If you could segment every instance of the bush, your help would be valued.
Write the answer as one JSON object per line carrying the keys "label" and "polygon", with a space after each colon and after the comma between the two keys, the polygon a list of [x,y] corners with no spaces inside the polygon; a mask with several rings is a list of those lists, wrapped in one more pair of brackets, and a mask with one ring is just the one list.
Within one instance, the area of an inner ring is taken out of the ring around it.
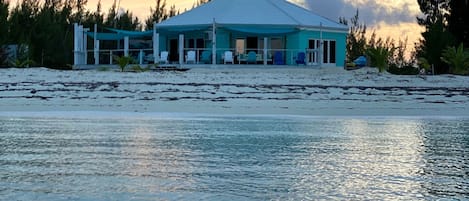
{"label": "bush", "polygon": [[419,69],[412,66],[407,66],[399,67],[396,65],[390,65],[388,71],[389,73],[397,75],[418,75],[419,73]]}
{"label": "bush", "polygon": [[124,72],[126,67],[134,61],[132,57],[128,56],[121,56],[123,57],[118,57],[116,58],[118,65],[121,70],[121,72]]}
{"label": "bush", "polygon": [[391,54],[392,54],[390,50],[389,50],[385,47],[377,46],[379,47],[369,47],[366,51],[368,57],[370,58],[371,64],[379,69],[379,72],[383,72],[388,69],[389,65],[389,61],[388,61]]}
{"label": "bush", "polygon": [[4,48],[0,46],[0,67],[2,67],[6,66],[7,62],[7,56],[6,52]]}
{"label": "bush", "polygon": [[459,48],[453,47],[447,47],[444,51],[443,49],[442,58],[441,56],[442,61],[450,65],[452,73],[462,75],[467,75],[469,72],[469,50],[465,49],[464,48],[462,43],[457,47]]}

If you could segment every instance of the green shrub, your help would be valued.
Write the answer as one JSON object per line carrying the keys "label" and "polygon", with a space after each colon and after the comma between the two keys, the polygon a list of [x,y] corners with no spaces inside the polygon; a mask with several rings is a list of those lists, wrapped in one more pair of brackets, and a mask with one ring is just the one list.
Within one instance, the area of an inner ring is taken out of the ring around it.
{"label": "green shrub", "polygon": [[388,69],[389,63],[389,56],[390,58],[392,52],[385,47],[379,46],[375,47],[369,47],[366,51],[367,56],[370,58],[371,64],[373,66],[377,67],[379,70],[379,72],[383,72]]}
{"label": "green shrub", "polygon": [[9,64],[13,67],[20,68],[24,68],[28,67],[33,64],[35,63],[31,60],[29,59],[23,60],[17,59]]}
{"label": "green shrub", "polygon": [[7,63],[7,55],[5,50],[0,44],[0,67],[5,66]]}
{"label": "green shrub", "polygon": [[111,69],[109,67],[105,66],[101,66],[97,68],[97,71],[102,71],[103,72],[108,71]]}
{"label": "green shrub", "polygon": [[419,69],[412,66],[407,66],[399,67],[396,65],[390,65],[388,71],[389,73],[397,75],[418,75],[419,73]]}
{"label": "green shrub", "polygon": [[133,58],[129,56],[124,56],[120,57],[117,57],[115,58],[119,67],[121,70],[121,72],[124,72],[126,67],[133,62],[134,62]]}
{"label": "green shrub", "polygon": [[451,47],[447,47],[444,51],[443,49],[442,58],[441,56],[442,61],[450,65],[452,73],[462,75],[467,75],[469,72],[469,50],[465,49],[464,48],[462,43],[457,47],[459,48]]}
{"label": "green shrub", "polygon": [[133,66],[132,67],[132,71],[137,72],[144,72],[149,71],[151,67],[150,66],[144,67],[139,66],[141,65],[135,65]]}

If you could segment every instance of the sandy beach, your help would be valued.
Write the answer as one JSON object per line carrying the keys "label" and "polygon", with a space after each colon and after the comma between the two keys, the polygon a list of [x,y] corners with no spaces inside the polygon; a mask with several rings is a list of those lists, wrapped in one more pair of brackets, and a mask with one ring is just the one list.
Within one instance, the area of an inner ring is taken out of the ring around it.
{"label": "sandy beach", "polygon": [[350,116],[466,116],[469,112],[469,77],[450,75],[426,76],[412,76],[392,75],[387,73],[379,74],[375,68],[366,68],[353,71],[346,71],[340,68],[304,68],[300,67],[280,68],[247,68],[230,66],[221,68],[194,68],[186,72],[148,72],[140,73],[108,71],[104,72],[92,70],[82,71],[61,71],[42,68],[16,69],[17,68],[0,69],[0,112],[42,112],[91,111],[114,112],[161,113],[216,114],[267,115]]}

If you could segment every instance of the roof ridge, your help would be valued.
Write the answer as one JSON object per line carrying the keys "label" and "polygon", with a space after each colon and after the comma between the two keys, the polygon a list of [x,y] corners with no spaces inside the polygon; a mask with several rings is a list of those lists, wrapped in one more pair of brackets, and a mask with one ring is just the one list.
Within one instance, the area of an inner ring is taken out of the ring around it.
{"label": "roof ridge", "polygon": [[[300,25],[302,25],[302,23],[295,18],[279,6],[276,4],[272,2],[274,1],[270,0],[264,0],[268,2],[278,9],[282,12],[287,16],[293,20]],[[284,0],[281,1],[285,1],[283,2],[288,3]]]}

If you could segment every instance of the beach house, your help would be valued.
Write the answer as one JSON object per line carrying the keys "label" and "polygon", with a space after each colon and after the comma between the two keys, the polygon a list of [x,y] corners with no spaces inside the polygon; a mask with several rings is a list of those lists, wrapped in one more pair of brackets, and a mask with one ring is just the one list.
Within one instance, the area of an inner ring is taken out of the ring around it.
{"label": "beach house", "polygon": [[[152,34],[152,54],[140,54],[140,59],[145,58],[152,63],[189,64],[241,64],[274,65],[313,65],[329,67],[343,67],[345,62],[346,46],[346,38],[348,31],[348,27],[333,20],[318,15],[307,9],[283,0],[214,0],[157,24],[155,24]],[[128,38],[138,34],[131,32],[120,32],[116,30],[125,40],[124,47],[129,51]],[[145,31],[145,35],[151,34]]]}

